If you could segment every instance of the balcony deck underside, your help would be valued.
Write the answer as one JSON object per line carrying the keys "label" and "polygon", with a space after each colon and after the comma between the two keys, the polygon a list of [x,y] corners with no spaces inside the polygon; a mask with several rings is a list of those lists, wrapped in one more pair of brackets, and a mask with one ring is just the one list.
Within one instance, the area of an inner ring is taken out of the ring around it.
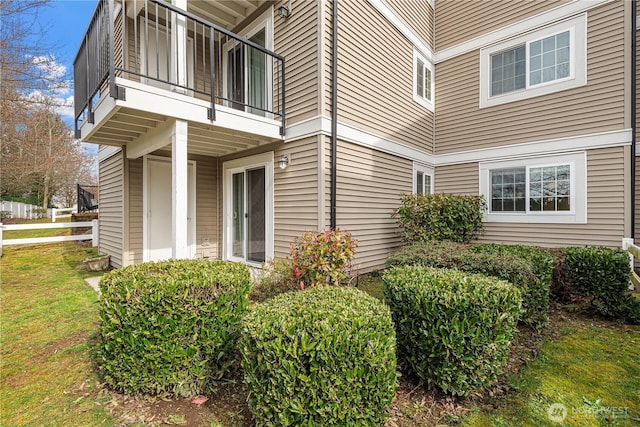
{"label": "balcony deck underside", "polygon": [[210,104],[202,100],[118,78],[118,83],[126,88],[126,100],[116,100],[105,95],[96,106],[93,125],[85,121],[81,127],[82,141],[104,145],[127,146],[137,145],[136,151],[145,152],[140,143],[161,148],[154,134],[165,137],[167,132],[161,132],[175,119],[189,122],[188,147],[189,153],[213,156],[222,156],[257,147],[283,138],[279,134],[279,121],[256,116],[224,106],[216,106],[216,120],[212,121],[207,118],[207,110]]}

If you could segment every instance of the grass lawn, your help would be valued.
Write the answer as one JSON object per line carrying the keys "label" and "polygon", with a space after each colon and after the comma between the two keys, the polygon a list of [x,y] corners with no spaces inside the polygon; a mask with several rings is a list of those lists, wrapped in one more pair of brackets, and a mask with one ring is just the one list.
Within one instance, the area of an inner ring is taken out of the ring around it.
{"label": "grass lawn", "polygon": [[[481,396],[475,396],[457,402],[469,410],[468,415],[459,417],[454,413],[439,419],[431,419],[431,423],[447,421],[459,422],[463,426],[554,426],[558,425],[585,426],[637,426],[640,422],[640,326],[624,325],[558,310],[552,310],[550,325],[542,334],[539,348],[532,350],[539,355],[524,366],[510,370],[497,387],[498,391],[490,390]],[[373,274],[360,279],[357,287],[383,300],[381,275]],[[557,416],[567,415],[561,423],[552,421],[549,416],[549,409],[554,403],[560,411],[551,413]],[[400,399],[400,403],[409,409],[416,403],[404,402]],[[521,345],[515,345],[514,352],[522,351]],[[526,341],[522,333],[518,340]],[[531,347],[529,343],[516,343]]]}
{"label": "grass lawn", "polygon": [[[204,404],[197,405],[188,400],[172,400],[161,398],[133,398],[105,390],[93,373],[90,361],[90,340],[97,327],[97,294],[84,283],[84,277],[96,275],[81,268],[83,258],[96,255],[97,250],[70,243],[5,247],[0,264],[0,358],[0,425],[51,425],[88,426],[111,425],[144,426],[178,425],[220,427],[251,427],[241,370],[221,383],[218,392]],[[489,426],[543,426],[562,425],[585,426],[631,426],[640,423],[640,327],[620,325],[559,310],[552,310],[551,325],[542,334],[520,333],[506,376],[496,386],[465,399],[454,399],[432,390],[426,390],[409,375],[403,374],[397,396],[392,406],[388,427],[411,427],[438,425]],[[357,286],[379,298],[383,298],[380,275],[372,274],[359,279]],[[553,423],[548,416],[548,409],[554,402],[567,408],[567,416],[562,424]]]}
{"label": "grass lawn", "polygon": [[97,308],[97,295],[84,281],[85,277],[97,275],[79,266],[83,259],[97,254],[97,250],[70,243],[5,247],[0,264],[0,277],[2,281],[0,292],[1,321],[0,328],[0,387],[1,405],[0,424],[8,426],[79,425],[112,425],[110,415],[103,405],[109,399],[108,395],[101,397],[96,390],[96,378],[93,374],[89,359],[89,337],[96,330]]}

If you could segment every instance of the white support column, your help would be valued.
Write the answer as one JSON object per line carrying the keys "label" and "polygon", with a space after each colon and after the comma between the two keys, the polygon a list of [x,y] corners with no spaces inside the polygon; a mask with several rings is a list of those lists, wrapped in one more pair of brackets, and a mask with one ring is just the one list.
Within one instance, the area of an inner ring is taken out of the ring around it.
{"label": "white support column", "polygon": [[[172,13],[172,27],[174,30],[171,35],[171,81],[183,86],[187,86],[187,75],[188,71],[187,62],[187,27],[186,18],[176,13]],[[187,0],[172,0],[173,5],[185,11],[187,10]],[[187,92],[183,88],[176,88],[176,92]]]}
{"label": "white support column", "polygon": [[181,120],[176,120],[174,126],[171,138],[172,150],[172,258],[177,259],[188,258],[188,167],[187,150],[188,122]]}
{"label": "white support column", "polygon": [[92,247],[98,247],[99,245],[99,220],[95,219],[93,220],[92,221]]}

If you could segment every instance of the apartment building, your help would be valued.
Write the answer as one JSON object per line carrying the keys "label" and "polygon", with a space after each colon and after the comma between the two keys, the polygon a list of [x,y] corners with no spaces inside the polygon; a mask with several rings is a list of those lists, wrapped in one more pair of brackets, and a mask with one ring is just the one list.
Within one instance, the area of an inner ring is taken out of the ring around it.
{"label": "apartment building", "polygon": [[404,192],[438,192],[485,195],[489,206],[482,240],[550,246],[583,245],[620,246],[622,238],[631,237],[638,217],[633,198],[638,199],[633,131],[636,123],[633,43],[636,38],[635,2],[616,0],[483,1],[429,0],[247,0],[225,1],[100,0],[74,63],[77,134],[84,141],[100,144],[100,251],[110,254],[114,267],[173,257],[219,258],[256,264],[288,253],[289,242],[303,231],[335,226],[351,231],[359,241],[356,263],[361,272],[382,267],[388,253],[401,244],[392,212]]}

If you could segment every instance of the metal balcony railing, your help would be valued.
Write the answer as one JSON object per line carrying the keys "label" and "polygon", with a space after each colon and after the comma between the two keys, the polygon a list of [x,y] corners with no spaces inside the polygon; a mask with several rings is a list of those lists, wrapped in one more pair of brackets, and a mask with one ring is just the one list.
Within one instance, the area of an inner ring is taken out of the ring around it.
{"label": "metal balcony railing", "polygon": [[116,85],[115,77],[121,77],[149,85],[209,101],[209,119],[215,121],[217,104],[282,122],[280,133],[284,136],[285,122],[285,62],[283,57],[264,48],[267,36],[263,30],[246,39],[162,0],[135,0],[116,3],[112,0],[101,0],[97,6],[74,61],[75,105],[75,126],[77,135],[79,125],[84,119],[93,124],[93,111],[96,101],[108,91],[111,97],[124,100],[124,90]]}

